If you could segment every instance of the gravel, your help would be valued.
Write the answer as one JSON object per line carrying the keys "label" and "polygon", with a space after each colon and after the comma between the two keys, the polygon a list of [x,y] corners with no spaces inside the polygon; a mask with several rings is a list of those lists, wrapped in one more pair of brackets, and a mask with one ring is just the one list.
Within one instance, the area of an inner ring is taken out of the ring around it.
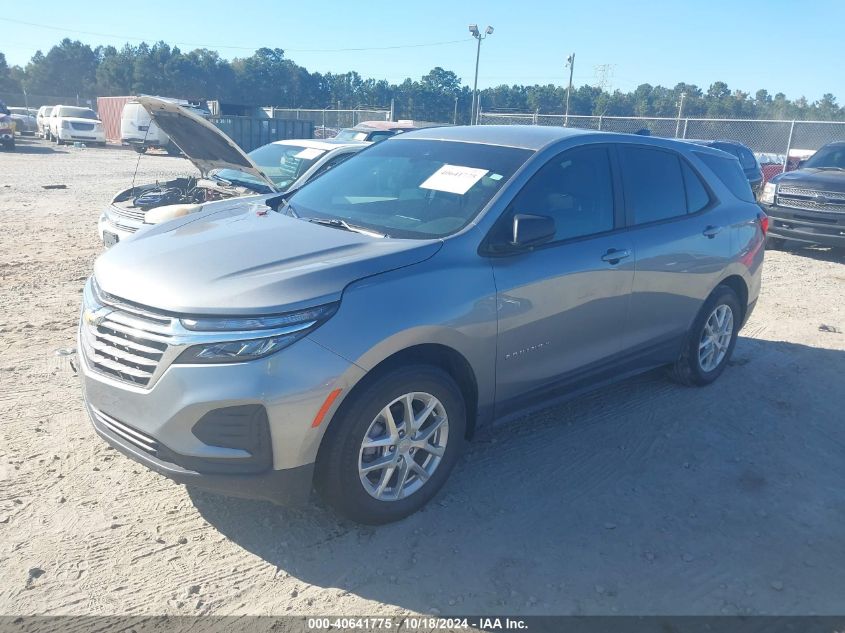
{"label": "gravel", "polygon": [[113,194],[130,184],[137,164],[139,183],[194,171],[186,160],[115,149],[57,148],[41,141],[23,141],[16,153],[0,153],[0,413],[0,570],[0,614],[194,614],[304,614],[509,613],[520,614],[835,614],[843,612],[845,491],[845,388],[845,261],[842,254],[818,248],[768,253],[760,302],[739,340],[732,364],[715,386],[701,389],[680,388],[657,371],[625,381],[481,435],[472,444],[437,501],[401,523],[375,529],[339,519],[319,502],[291,509],[188,490],[109,450],[93,431],[83,409],[78,379],[60,350],[74,346],[81,288],[101,247],[96,234],[97,216]]}

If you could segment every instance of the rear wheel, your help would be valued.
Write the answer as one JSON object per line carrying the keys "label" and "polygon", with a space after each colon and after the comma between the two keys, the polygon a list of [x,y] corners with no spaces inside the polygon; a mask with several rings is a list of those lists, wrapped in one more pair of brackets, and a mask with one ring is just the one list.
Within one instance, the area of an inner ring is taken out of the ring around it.
{"label": "rear wheel", "polygon": [[140,154],[142,154],[146,153],[147,149],[147,147],[143,145],[134,145],[132,146],[134,150],[134,151]]}
{"label": "rear wheel", "polygon": [[742,318],[742,309],[736,293],[729,286],[718,286],[704,304],[691,329],[681,355],[673,367],[673,377],[683,384],[703,386],[711,383],[719,377],[727,365],[733,352]]}
{"label": "rear wheel", "polygon": [[361,391],[352,395],[328,430],[317,461],[315,485],[321,496],[340,513],[360,523],[381,524],[399,520],[417,511],[433,497],[446,481],[462,450],[466,426],[465,403],[458,387],[449,375],[434,367],[413,366],[383,375]]}
{"label": "rear wheel", "polygon": [[772,236],[767,236],[766,243],[766,249],[771,250],[781,250],[784,248],[786,240],[783,238]]}

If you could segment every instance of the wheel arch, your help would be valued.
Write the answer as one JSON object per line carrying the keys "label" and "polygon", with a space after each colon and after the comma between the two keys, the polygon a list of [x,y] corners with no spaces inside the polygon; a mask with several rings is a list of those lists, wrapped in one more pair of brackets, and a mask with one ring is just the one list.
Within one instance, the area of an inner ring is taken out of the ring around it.
{"label": "wheel arch", "polygon": [[723,285],[732,289],[737,295],[740,301],[740,305],[742,312],[742,317],[739,322],[744,324],[748,310],[749,290],[746,282],[743,277],[737,274],[732,274],[720,281],[719,285]]}
{"label": "wheel arch", "polygon": [[423,343],[410,346],[397,351],[383,359],[374,366],[357,382],[343,399],[328,424],[321,445],[325,442],[325,436],[329,434],[335,423],[344,416],[345,411],[353,400],[355,395],[386,374],[400,367],[412,365],[428,365],[436,367],[448,374],[458,385],[466,406],[466,437],[470,438],[475,430],[478,411],[479,393],[477,378],[469,362],[464,355],[452,347],[439,343]]}

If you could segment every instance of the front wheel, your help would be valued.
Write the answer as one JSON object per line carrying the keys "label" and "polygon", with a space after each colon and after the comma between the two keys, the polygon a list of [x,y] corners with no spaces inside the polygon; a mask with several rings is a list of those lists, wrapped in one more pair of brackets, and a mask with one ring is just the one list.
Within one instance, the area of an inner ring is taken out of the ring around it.
{"label": "front wheel", "polygon": [[681,384],[702,386],[709,384],[716,380],[726,367],[734,349],[742,318],[740,302],[734,290],[727,286],[718,286],[705,303],[692,326],[680,357],[673,367],[673,375]]}
{"label": "front wheel", "polygon": [[399,520],[415,512],[428,502],[445,483],[462,450],[466,428],[466,412],[464,399],[454,380],[438,368],[427,366],[414,366],[387,373],[351,396],[352,400],[344,405],[327,432],[317,460],[315,486],[322,497],[340,513],[360,523],[383,524]]}

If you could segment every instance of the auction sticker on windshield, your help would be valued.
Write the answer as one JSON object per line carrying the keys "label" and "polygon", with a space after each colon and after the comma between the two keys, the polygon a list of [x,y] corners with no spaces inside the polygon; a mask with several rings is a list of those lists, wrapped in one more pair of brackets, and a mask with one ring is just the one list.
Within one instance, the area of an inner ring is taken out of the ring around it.
{"label": "auction sticker on windshield", "polygon": [[490,170],[445,164],[444,164],[419,186],[422,188],[429,189],[463,195]]}
{"label": "auction sticker on windshield", "polygon": [[293,156],[297,158],[304,160],[310,160],[318,157],[324,153],[325,151],[321,149],[313,148],[305,148]]}

